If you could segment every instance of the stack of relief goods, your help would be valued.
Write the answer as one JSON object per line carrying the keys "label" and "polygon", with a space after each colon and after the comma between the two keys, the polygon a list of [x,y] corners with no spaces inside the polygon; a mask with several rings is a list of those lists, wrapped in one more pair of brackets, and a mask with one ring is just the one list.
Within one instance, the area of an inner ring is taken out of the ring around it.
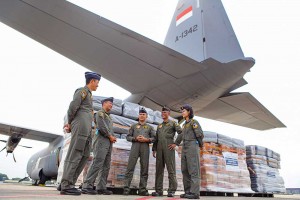
{"label": "stack of relief goods", "polygon": [[249,193],[253,192],[250,187],[250,182],[249,173],[247,169],[246,160],[246,155],[244,143],[242,140],[231,138],[224,135],[211,132],[204,132],[204,143],[203,147],[200,152],[201,180],[201,191],[229,192],[242,193]]}
{"label": "stack of relief goods", "polygon": [[[231,138],[224,135],[220,134],[214,132],[204,131],[203,146],[200,151],[200,160],[201,182],[201,191],[225,192],[232,193],[254,193],[251,189],[251,184],[249,176],[249,171],[247,170],[246,157],[246,152],[244,144],[242,140]],[[179,147],[178,151],[180,156],[182,147]]]}
{"label": "stack of relief goods", "polygon": [[280,154],[279,154],[269,149],[261,146],[253,145],[246,146],[247,158],[247,163],[250,174],[252,191],[253,189],[255,192],[264,193],[283,193],[287,190],[285,190],[284,182],[283,178],[279,175],[280,163]]}

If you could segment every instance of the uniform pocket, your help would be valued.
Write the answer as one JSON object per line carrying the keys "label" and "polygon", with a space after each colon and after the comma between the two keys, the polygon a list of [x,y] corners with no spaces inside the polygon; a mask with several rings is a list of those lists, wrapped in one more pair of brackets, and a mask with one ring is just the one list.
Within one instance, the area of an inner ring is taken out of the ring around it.
{"label": "uniform pocket", "polygon": [[75,143],[75,149],[79,151],[84,151],[87,141],[87,137],[79,135],[78,136],[78,137]]}

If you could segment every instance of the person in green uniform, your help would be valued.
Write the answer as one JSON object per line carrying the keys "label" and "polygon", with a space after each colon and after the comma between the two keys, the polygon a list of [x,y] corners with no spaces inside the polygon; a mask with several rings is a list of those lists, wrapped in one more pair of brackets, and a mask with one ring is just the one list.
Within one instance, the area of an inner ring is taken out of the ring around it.
{"label": "person in green uniform", "polygon": [[[116,137],[114,136],[113,127],[113,122],[110,116],[110,112],[112,108],[113,104],[113,97],[109,97],[111,98],[106,98],[102,100],[102,109],[97,112],[96,117],[96,122],[97,130],[93,140],[93,154],[94,156],[93,161],[89,169],[86,177],[83,184],[82,193],[87,194],[97,194],[111,195],[113,191],[107,190],[106,186],[108,174],[110,169],[112,149],[113,145],[116,141]],[[96,180],[96,192],[93,188]]]}
{"label": "person in green uniform", "polygon": [[176,139],[175,144],[169,144],[170,149],[173,149],[181,143],[181,140],[183,143],[181,159],[181,168],[183,177],[183,181],[184,189],[185,193],[179,196],[182,198],[193,199],[199,199],[200,191],[200,156],[199,147],[201,147],[203,143],[203,136],[204,138],[203,132],[199,123],[197,120],[193,119],[194,116],[192,107],[187,104],[181,107],[182,112],[182,116],[185,121],[184,126],[183,124],[182,134]]}
{"label": "person in green uniform", "polygon": [[138,192],[140,196],[148,196],[149,194],[146,188],[147,186],[148,175],[149,161],[149,153],[150,155],[149,144],[154,142],[155,132],[153,128],[150,125],[146,124],[147,112],[145,108],[141,107],[139,110],[139,122],[135,124],[130,127],[126,140],[132,142],[132,146],[130,152],[127,169],[125,174],[124,189],[124,195],[129,195],[130,191],[130,185],[133,177],[134,171],[138,158],[140,158],[140,175],[139,192]]}
{"label": "person in green uniform", "polygon": [[92,131],[93,114],[92,99],[92,92],[97,90],[101,75],[94,72],[85,72],[86,83],[86,87],[79,88],[75,91],[72,102],[70,103],[67,115],[68,121],[64,128],[67,132],[71,132],[72,137],[66,157],[64,165],[63,173],[61,183],[61,189],[60,193],[66,195],[80,195],[81,191],[75,188],[75,184],[80,174],[84,168],[90,155],[92,139],[91,137]]}
{"label": "person in green uniform", "polygon": [[177,189],[176,168],[175,165],[175,149],[169,149],[169,145],[174,143],[174,139],[176,132],[181,135],[182,130],[178,123],[174,121],[169,120],[170,113],[170,109],[167,107],[162,107],[162,115],[163,123],[159,124],[157,129],[155,141],[153,144],[152,152],[153,150],[153,155],[156,159],[156,167],[155,188],[155,192],[152,193],[152,196],[163,196],[163,185],[164,171],[165,165],[167,166],[169,183],[168,193],[167,197],[174,197],[175,192]]}

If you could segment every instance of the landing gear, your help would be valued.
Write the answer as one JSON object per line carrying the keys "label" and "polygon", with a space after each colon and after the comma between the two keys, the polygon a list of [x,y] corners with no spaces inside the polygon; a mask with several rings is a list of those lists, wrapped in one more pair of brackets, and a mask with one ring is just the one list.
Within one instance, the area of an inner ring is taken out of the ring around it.
{"label": "landing gear", "polygon": [[39,173],[39,180],[34,180],[33,184],[31,185],[38,186],[45,186],[46,181],[51,180],[51,178],[46,176],[46,174],[45,176],[42,169]]}
{"label": "landing gear", "polygon": [[43,172],[41,169],[40,175],[40,179],[38,183],[39,186],[45,186],[46,181],[51,179],[49,178],[43,174]]}

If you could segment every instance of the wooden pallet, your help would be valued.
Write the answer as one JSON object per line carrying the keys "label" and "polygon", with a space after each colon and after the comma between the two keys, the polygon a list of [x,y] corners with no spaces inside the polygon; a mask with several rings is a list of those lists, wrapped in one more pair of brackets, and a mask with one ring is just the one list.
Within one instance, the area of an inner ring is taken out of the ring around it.
{"label": "wooden pallet", "polygon": [[201,191],[200,194],[200,196],[228,196],[233,197],[234,195],[234,193],[226,192],[220,192],[206,191]]}
{"label": "wooden pallet", "polygon": [[273,198],[274,196],[274,194],[272,193],[238,193],[238,196],[241,197],[266,197]]}

